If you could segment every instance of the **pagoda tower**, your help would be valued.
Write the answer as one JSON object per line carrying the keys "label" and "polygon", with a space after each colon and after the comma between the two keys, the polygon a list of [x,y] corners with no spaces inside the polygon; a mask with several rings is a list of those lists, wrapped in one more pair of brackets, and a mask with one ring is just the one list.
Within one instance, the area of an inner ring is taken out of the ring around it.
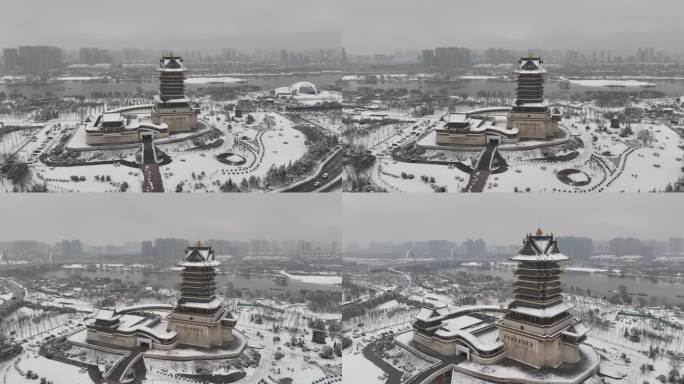
{"label": "pagoda tower", "polygon": [[181,57],[172,55],[161,57],[158,72],[159,70],[160,94],[155,96],[155,105],[152,112],[152,119],[153,123],[158,124],[166,123],[170,133],[189,131],[193,129],[197,122],[197,118],[198,110],[191,106],[189,98],[185,94],[185,87],[184,85],[186,68]]}
{"label": "pagoda tower", "polygon": [[162,101],[166,101],[174,99],[181,99],[185,97],[185,89],[184,85],[186,68],[181,57],[168,56],[160,59],[159,75],[160,87],[160,98]]}
{"label": "pagoda tower", "polygon": [[520,139],[545,139],[554,137],[558,129],[557,122],[552,119],[548,103],[544,98],[544,83],[546,71],[541,58],[530,55],[530,57],[520,59],[514,72],[516,84],[516,99],[507,119],[507,128],[518,128]]}
{"label": "pagoda tower", "polygon": [[508,306],[508,312],[500,325],[500,337],[505,347],[507,357],[536,368],[547,367],[557,367],[564,363],[575,363],[579,361],[579,344],[585,340],[588,329],[569,311],[575,307],[570,303],[564,301],[562,296],[561,269],[560,264],[570,259],[558,250],[558,245],[553,235],[547,235],[539,228],[534,235],[530,234],[525,237],[522,249],[511,260],[518,263],[513,286],[513,299]]}
{"label": "pagoda tower", "polygon": [[522,106],[526,104],[540,104],[544,102],[544,79],[547,71],[543,68],[543,61],[539,58],[528,58],[519,60],[517,69],[514,72],[516,79],[516,95],[515,106]]}
{"label": "pagoda tower", "polygon": [[178,265],[180,269],[180,296],[173,312],[166,317],[170,328],[177,331],[179,344],[184,344],[209,348],[229,342],[233,339],[232,331],[235,325],[236,321],[225,307],[223,299],[216,294],[216,286],[215,282],[216,268],[220,263],[215,259],[214,250],[199,243],[195,246],[187,248],[183,259]]}

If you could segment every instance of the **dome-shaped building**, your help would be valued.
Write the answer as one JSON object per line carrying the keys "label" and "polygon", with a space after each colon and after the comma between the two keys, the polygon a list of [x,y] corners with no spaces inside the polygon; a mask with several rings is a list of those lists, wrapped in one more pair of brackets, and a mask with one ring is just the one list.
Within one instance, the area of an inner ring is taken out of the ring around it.
{"label": "dome-shaped building", "polygon": [[293,95],[319,95],[315,85],[309,82],[297,82],[290,87]]}

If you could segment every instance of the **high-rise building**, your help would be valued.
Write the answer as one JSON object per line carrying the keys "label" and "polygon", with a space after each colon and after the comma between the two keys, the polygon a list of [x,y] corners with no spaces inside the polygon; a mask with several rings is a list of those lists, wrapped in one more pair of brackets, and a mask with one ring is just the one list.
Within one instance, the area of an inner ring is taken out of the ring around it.
{"label": "high-rise building", "polygon": [[167,238],[161,238],[155,240],[155,256],[160,260],[176,260],[180,259],[183,255],[184,250],[189,244],[188,240],[181,239]]}
{"label": "high-rise building", "polygon": [[3,50],[4,68],[9,71],[15,71],[19,66],[19,61],[18,50],[15,48],[7,48]]}
{"label": "high-rise building", "polygon": [[669,238],[669,253],[674,254],[680,254],[684,253],[684,238],[679,237]]}
{"label": "high-rise building", "polygon": [[635,238],[614,238],[609,241],[609,252],[614,255],[618,256],[633,255],[640,255],[643,250],[642,244],[640,240]]}
{"label": "high-rise building", "polygon": [[22,59],[26,71],[32,73],[43,72],[62,68],[63,66],[61,49],[57,47],[45,46],[22,46],[18,48],[18,54]]}
{"label": "high-rise building", "polygon": [[86,48],[84,47],[79,49],[79,63],[93,65],[95,64],[110,63],[112,62],[112,56],[110,52],[106,50],[97,48]]}
{"label": "high-rise building", "polygon": [[435,55],[434,50],[430,49],[427,49],[422,51],[422,62],[424,70],[428,71],[432,69],[435,63]]}
{"label": "high-rise building", "polygon": [[143,241],[141,245],[141,254],[143,258],[154,258],[156,255],[154,246],[152,241]]}
{"label": "high-rise building", "polygon": [[62,252],[62,257],[65,259],[74,258],[79,258],[82,254],[82,245],[80,240],[62,240],[59,246]]}
{"label": "high-rise building", "polygon": [[464,254],[466,258],[471,257],[480,257],[486,255],[487,250],[485,241],[481,239],[471,240],[473,239],[468,239],[463,242],[462,246]]}
{"label": "high-rise building", "polygon": [[563,249],[564,253],[568,256],[575,259],[586,259],[592,256],[593,250],[593,243],[592,239],[584,237],[558,237],[557,240],[559,248]]}

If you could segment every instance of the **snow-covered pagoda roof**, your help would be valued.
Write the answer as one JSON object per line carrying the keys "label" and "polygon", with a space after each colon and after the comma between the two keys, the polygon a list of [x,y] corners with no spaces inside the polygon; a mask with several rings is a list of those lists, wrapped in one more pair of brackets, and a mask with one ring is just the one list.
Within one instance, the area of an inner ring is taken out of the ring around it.
{"label": "snow-covered pagoda roof", "polygon": [[562,313],[570,310],[574,308],[574,305],[568,302],[563,302],[544,308],[536,308],[524,306],[516,305],[515,304],[509,307],[510,311],[526,315],[531,316],[542,318],[552,318]]}
{"label": "snow-covered pagoda roof", "polygon": [[203,246],[198,242],[197,246],[187,248],[183,260],[179,264],[179,266],[188,267],[192,266],[201,267],[217,266],[221,264],[217,261],[216,261],[214,256],[214,252],[212,248]]}
{"label": "snow-covered pagoda roof", "polygon": [[116,313],[115,311],[107,309],[98,309],[95,313],[92,318],[96,321],[104,321],[108,322],[117,321],[119,320],[121,316]]}
{"label": "snow-covered pagoda roof", "polygon": [[421,308],[419,312],[415,315],[414,316],[415,319],[425,322],[429,322],[434,321],[441,320],[441,314],[439,313],[435,310],[430,308],[426,308],[424,307],[425,308]]}
{"label": "snow-covered pagoda roof", "polygon": [[527,235],[524,240],[523,246],[516,256],[511,258],[512,261],[565,261],[570,259],[566,255],[562,254],[558,248],[557,242],[552,234],[546,236],[541,229],[538,229],[534,235],[530,234]]}
{"label": "snow-covered pagoda roof", "polygon": [[582,323],[583,322],[578,321],[570,327],[563,332],[563,334],[577,338],[583,337],[589,332],[589,328]]}
{"label": "snow-covered pagoda roof", "polygon": [[531,56],[526,58],[522,58],[518,61],[518,65],[514,73],[523,74],[542,74],[547,72],[543,67],[543,60],[539,57],[533,57]]}
{"label": "snow-covered pagoda roof", "polygon": [[184,66],[183,59],[179,56],[175,56],[171,55],[169,56],[165,56],[160,59],[160,63],[159,70],[167,72],[175,72],[173,71],[181,72],[186,70],[186,67]]}

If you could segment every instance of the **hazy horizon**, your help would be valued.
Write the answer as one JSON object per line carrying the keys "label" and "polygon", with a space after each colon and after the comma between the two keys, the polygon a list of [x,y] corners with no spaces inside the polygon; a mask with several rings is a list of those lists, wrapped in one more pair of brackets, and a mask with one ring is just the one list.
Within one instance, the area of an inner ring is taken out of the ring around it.
{"label": "hazy horizon", "polygon": [[632,237],[644,240],[667,240],[671,237],[684,237],[684,231],[679,225],[684,209],[678,197],[673,195],[637,195],[621,194],[618,199],[611,195],[574,196],[570,199],[552,195],[529,195],[506,194],[478,195],[414,194],[361,196],[356,194],[344,194],[343,199],[342,225],[343,243],[355,242],[366,244],[373,241],[401,242],[410,241],[447,240],[456,242],[481,238],[491,244],[504,245],[519,244],[527,233],[532,233],[538,228],[561,237],[567,236],[588,237],[598,241],[603,241],[619,237]]}
{"label": "hazy horizon", "polygon": [[3,4],[3,11],[0,15],[0,47],[4,48],[22,45],[52,45],[67,49],[76,49],[80,47],[162,49],[198,49],[247,48],[258,49],[287,48],[291,49],[332,48],[341,46],[340,10],[336,1],[294,0],[284,2],[276,0],[236,0],[228,2],[213,0],[190,2],[178,0],[150,0],[146,1],[118,0],[115,6],[102,6],[86,0],[65,0],[57,2],[46,2],[38,0],[5,0]]}
{"label": "hazy horizon", "polygon": [[[342,0],[343,15],[342,20],[344,46],[349,54],[389,53],[398,50],[416,50],[441,46],[460,46],[474,49],[497,48],[520,49],[549,48],[568,49],[604,49],[634,51],[637,47],[647,46],[659,49],[682,51],[679,37],[684,31],[677,9],[684,9],[683,3],[672,0],[664,0],[653,3],[634,0],[609,0],[605,1],[577,0],[573,2],[532,0],[524,2],[508,2],[497,0],[466,1],[434,0],[427,2],[376,0],[370,2],[359,0]],[[672,12],[658,12],[658,17],[647,17],[657,11],[668,9]]]}
{"label": "hazy horizon", "polygon": [[208,239],[247,240],[259,238],[280,240],[341,241],[339,220],[340,200],[333,194],[319,194],[313,199],[305,195],[293,194],[204,194],[201,199],[191,195],[89,194],[56,194],[52,195],[34,194],[6,195],[0,202],[0,210],[3,214],[3,230],[0,234],[0,241],[33,240],[50,243],[66,239],[80,239],[83,243],[91,245],[107,245],[169,237],[187,239],[191,241]]}
{"label": "hazy horizon", "polygon": [[[303,49],[344,47],[349,54],[388,53],[407,50],[413,51],[441,46],[461,46],[473,49],[504,48],[519,50],[538,49],[574,49],[579,50],[610,49],[616,53],[633,51],[639,47],[652,47],[672,52],[683,52],[678,38],[684,31],[677,9],[684,8],[680,2],[664,0],[658,2],[659,9],[670,9],[676,12],[659,12],[657,18],[644,16],[654,11],[653,4],[634,0],[612,0],[602,1],[578,0],[570,4],[566,2],[533,0],[522,3],[487,0],[475,2],[436,0],[425,2],[378,0],[370,2],[359,0],[237,0],[229,2],[213,0],[191,3],[178,0],[152,0],[141,2],[122,0],[105,9],[85,0],[66,0],[58,2],[44,2],[37,0],[6,0],[0,18],[0,48],[24,45],[52,45],[71,50],[81,47],[193,50],[216,50],[234,48],[246,50],[267,49]],[[162,12],[164,17],[154,17]]]}

